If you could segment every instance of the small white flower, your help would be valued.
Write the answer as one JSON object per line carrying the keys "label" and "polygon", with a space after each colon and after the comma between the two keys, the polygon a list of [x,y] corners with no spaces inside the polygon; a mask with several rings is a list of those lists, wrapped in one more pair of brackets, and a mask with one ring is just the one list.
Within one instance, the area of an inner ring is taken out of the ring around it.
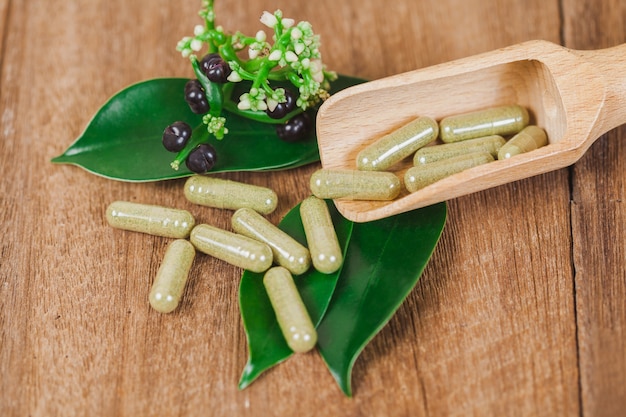
{"label": "small white flower", "polygon": [[322,83],[324,80],[324,75],[323,71],[319,71],[319,72],[312,73],[312,79],[318,83]]}
{"label": "small white flower", "polygon": [[302,42],[296,42],[294,45],[294,50],[297,55],[300,55],[304,51],[306,47],[305,46]]}
{"label": "small white flower", "polygon": [[291,38],[295,40],[300,39],[302,36],[302,31],[297,27],[296,27],[292,29],[291,34]]}
{"label": "small white flower", "polygon": [[302,21],[297,25],[303,30],[312,30],[312,26],[310,22],[306,21]]}
{"label": "small white flower", "polygon": [[258,56],[260,52],[258,49],[254,48],[251,46],[248,50],[248,54],[250,59],[254,59],[254,58],[258,57]]}
{"label": "small white flower", "polygon": [[325,76],[323,70],[324,68],[322,63],[320,59],[314,59],[310,61],[310,63],[309,68],[311,76],[315,82],[320,83],[324,81]]}
{"label": "small white flower", "polygon": [[205,27],[201,25],[196,25],[194,28],[194,34],[195,36],[199,36],[203,34],[205,30]]}
{"label": "small white flower", "polygon": [[282,51],[277,49],[273,51],[272,51],[268,57],[269,60],[272,61],[279,61],[282,57]]}
{"label": "small white flower", "polygon": [[202,48],[202,41],[198,39],[193,39],[190,44],[190,48],[194,51],[200,51]]}
{"label": "small white flower", "polygon": [[286,61],[291,62],[297,62],[298,60],[298,56],[292,51],[288,51],[285,53],[285,57]]}
{"label": "small white flower", "polygon": [[310,68],[312,73],[314,73],[319,72],[323,70],[323,66],[321,60],[319,59],[315,59],[310,61]]}
{"label": "small white flower", "polygon": [[287,28],[291,28],[295,23],[295,20],[290,18],[283,18],[282,21],[283,27]]}
{"label": "small white flower", "polygon": [[276,25],[278,21],[276,17],[271,13],[267,11],[264,11],[260,19],[261,23],[270,28],[274,28]]}
{"label": "small white flower", "polygon": [[249,110],[251,107],[251,103],[249,99],[245,98],[240,100],[237,106],[239,110]]}
{"label": "small white flower", "polygon": [[267,101],[267,108],[272,112],[273,112],[279,103],[278,102],[278,101],[271,98],[268,98]]}
{"label": "small white flower", "polygon": [[191,41],[191,37],[183,37],[177,44],[177,49],[180,50],[184,49],[189,42]]}
{"label": "small white flower", "polygon": [[238,72],[234,71],[233,70],[227,78],[228,81],[233,82],[241,82],[242,80],[242,78]]}
{"label": "small white flower", "polygon": [[262,30],[260,30],[256,33],[255,40],[258,42],[264,42],[267,38],[266,32]]}
{"label": "small white flower", "polygon": [[304,69],[308,69],[310,66],[310,59],[308,58],[304,58],[301,62],[301,64]]}

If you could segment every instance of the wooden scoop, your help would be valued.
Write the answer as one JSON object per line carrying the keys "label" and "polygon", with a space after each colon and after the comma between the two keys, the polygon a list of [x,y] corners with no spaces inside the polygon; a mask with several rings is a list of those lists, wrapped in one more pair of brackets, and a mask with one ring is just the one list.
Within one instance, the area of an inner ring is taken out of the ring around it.
{"label": "wooden scoop", "polygon": [[[358,222],[372,221],[568,166],[576,162],[598,137],[626,121],[626,45],[595,51],[576,51],[545,41],[531,41],[478,55],[373,81],[346,89],[332,96],[321,106],[317,120],[317,132],[322,167],[331,169],[356,169],[356,156],[363,147],[418,116],[428,116],[437,120],[447,116],[503,105],[518,104],[528,109],[531,123],[544,128],[548,135],[549,144],[534,151],[479,166],[448,177],[413,193],[404,190],[397,199],[388,202],[335,200],[336,207],[346,218]],[[391,169],[401,178],[412,163],[409,158]]]}

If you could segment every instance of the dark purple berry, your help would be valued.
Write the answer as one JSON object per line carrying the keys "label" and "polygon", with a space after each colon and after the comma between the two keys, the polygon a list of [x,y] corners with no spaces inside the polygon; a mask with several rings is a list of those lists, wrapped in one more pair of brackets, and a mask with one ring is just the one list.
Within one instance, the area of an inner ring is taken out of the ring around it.
{"label": "dark purple berry", "polygon": [[205,95],[205,93],[200,82],[196,79],[192,79],[187,82],[185,86],[185,99],[189,106],[192,111],[197,114],[203,114],[209,111],[209,105]]}
{"label": "dark purple berry", "polygon": [[179,152],[184,148],[192,134],[192,130],[189,125],[181,121],[177,121],[166,128],[163,133],[162,140],[163,145],[169,152]]}
{"label": "dark purple berry", "polygon": [[312,126],[311,119],[307,113],[300,113],[283,124],[278,124],[276,127],[276,132],[279,138],[287,142],[294,142],[306,138],[310,131]]}
{"label": "dark purple berry", "polygon": [[186,160],[186,165],[189,170],[196,173],[203,173],[212,169],[217,159],[215,148],[209,144],[200,144],[189,154]]}
{"label": "dark purple berry", "polygon": [[218,53],[213,53],[205,56],[200,62],[200,67],[210,81],[217,83],[226,83],[231,72],[231,68],[221,57]]}
{"label": "dark purple berry", "polygon": [[294,92],[288,89],[285,89],[285,97],[286,101],[278,104],[272,112],[268,108],[265,113],[270,117],[274,119],[280,119],[284,117],[289,113],[296,109],[296,98]]}
{"label": "dark purple berry", "polygon": [[222,59],[219,53],[211,53],[206,55],[202,58],[202,59],[199,64],[201,69],[202,69],[202,72],[206,74],[206,73],[210,68],[214,62],[218,62],[223,60]]}

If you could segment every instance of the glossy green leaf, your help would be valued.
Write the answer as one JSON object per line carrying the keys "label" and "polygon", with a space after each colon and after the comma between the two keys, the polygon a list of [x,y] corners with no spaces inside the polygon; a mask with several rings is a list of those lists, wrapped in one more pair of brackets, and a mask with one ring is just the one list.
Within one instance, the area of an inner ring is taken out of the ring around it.
{"label": "glossy green leaf", "polygon": [[[185,177],[193,174],[182,164],[178,171],[169,167],[176,155],[165,150],[161,144],[163,129],[175,121],[186,121],[191,127],[201,126],[201,117],[190,111],[182,94],[187,78],[159,78],[145,81],[129,86],[112,97],[100,108],[81,135],[63,154],[53,158],[51,162],[77,165],[95,174],[117,180],[141,182]],[[217,152],[217,162],[211,172],[270,170],[293,168],[318,161],[319,156],[315,134],[311,132],[311,137],[299,142],[287,143],[276,137],[274,125],[256,122],[228,112],[226,125],[230,132],[224,139],[211,141]],[[364,81],[353,77],[340,76],[332,85],[331,93]]]}
{"label": "glossy green leaf", "polygon": [[[240,309],[248,341],[249,359],[243,371],[239,384],[240,389],[247,387],[264,371],[288,358],[293,353],[287,345],[279,327],[274,313],[262,282],[264,274],[245,271],[241,279],[239,295]],[[323,274],[311,268],[308,272],[293,278],[314,324],[318,324],[326,309],[333,293],[339,272],[332,274]],[[299,242],[306,245],[306,238],[300,217],[298,205],[289,212],[280,223],[279,227]],[[329,202],[329,207],[338,238],[345,252],[352,228],[353,223],[345,219],[338,213],[333,204]]]}
{"label": "glossy green leaf", "polygon": [[373,222],[354,224],[343,268],[331,302],[318,328],[318,347],[330,371],[345,394],[351,396],[351,375],[353,364],[367,343],[380,331],[393,315],[417,282],[439,239],[446,220],[446,203],[435,205]]}

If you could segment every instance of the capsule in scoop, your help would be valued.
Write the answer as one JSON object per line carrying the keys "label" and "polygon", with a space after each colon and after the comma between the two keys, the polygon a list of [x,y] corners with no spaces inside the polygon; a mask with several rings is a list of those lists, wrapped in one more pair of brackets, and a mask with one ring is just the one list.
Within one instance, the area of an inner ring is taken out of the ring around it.
{"label": "capsule in scoop", "polygon": [[173,241],[169,244],[152,286],[149,296],[150,305],[157,311],[163,313],[168,313],[174,310],[178,306],[184,291],[190,269],[192,265],[195,255],[195,249],[191,243],[185,239],[178,239]]}
{"label": "capsule in scoop", "polygon": [[531,125],[525,128],[511,139],[499,150],[498,159],[506,159],[519,154],[531,151],[543,146],[547,145],[548,142],[546,132],[538,126]]}
{"label": "capsule in scoop", "polygon": [[317,333],[292,277],[288,270],[282,267],[278,266],[270,269],[264,274],[263,283],[276,316],[279,326],[286,341],[291,350],[298,353],[303,353],[312,349],[317,342]]}
{"label": "capsule in scoop", "polygon": [[475,138],[493,135],[499,135],[504,136],[517,133],[523,129],[529,122],[529,116],[528,112],[524,107],[517,105],[502,106],[446,117],[440,121],[440,136],[442,141],[447,143],[460,141]]}
{"label": "capsule in scoop", "polygon": [[437,138],[439,130],[437,122],[427,117],[419,117],[396,130],[388,134],[383,136],[360,151],[357,157],[357,167],[359,170],[376,171],[386,170],[398,162],[408,157],[413,154],[420,148],[432,142]]}
{"label": "capsule in scoop", "polygon": [[173,238],[187,238],[195,224],[195,219],[188,211],[184,210],[144,204],[122,201],[117,201],[112,203],[107,208],[106,215],[107,222],[113,227],[126,230],[145,233],[158,236]]}
{"label": "capsule in scoop", "polygon": [[262,242],[268,245],[272,250],[275,262],[289,270],[292,274],[297,275],[302,274],[308,270],[311,264],[309,250],[289,235],[280,229],[256,211],[248,208],[241,208],[234,213],[231,219],[233,230],[240,234],[244,235]]}
{"label": "capsule in scoop", "polygon": [[491,154],[483,152],[464,155],[459,156],[413,167],[408,170],[405,175],[405,186],[409,192],[414,192],[446,177],[470,168],[490,162],[495,161]]}
{"label": "capsule in scoop", "polygon": [[341,198],[353,200],[392,200],[400,193],[401,189],[400,180],[391,172],[348,170],[320,169],[312,174],[310,181],[310,187],[312,192],[316,197],[324,199],[332,199]]}
{"label": "capsule in scoop", "polygon": [[323,273],[332,273],[337,271],[341,267],[343,260],[343,256],[327,205],[325,201],[314,196],[310,196],[301,203],[300,210],[301,217],[312,261],[315,269]]}
{"label": "capsule in scoop", "polygon": [[196,204],[217,208],[235,210],[240,208],[247,207],[263,214],[268,214],[272,212],[276,209],[278,202],[278,198],[275,192],[269,188],[223,179],[200,175],[190,177],[186,182],[184,188],[184,195],[190,201]]}
{"label": "capsule in scoop", "polygon": [[467,140],[451,143],[445,143],[440,145],[428,146],[420,149],[415,153],[413,161],[415,165],[427,164],[433,162],[462,155],[478,152],[489,152],[495,159],[500,149],[506,142],[504,138],[498,135],[493,135],[485,137]]}
{"label": "capsule in scoop", "polygon": [[253,272],[264,272],[271,266],[273,258],[271,248],[263,243],[242,235],[230,232],[219,228],[204,224],[200,224],[193,229],[190,236],[190,240],[194,247],[199,251],[234,265]]}

